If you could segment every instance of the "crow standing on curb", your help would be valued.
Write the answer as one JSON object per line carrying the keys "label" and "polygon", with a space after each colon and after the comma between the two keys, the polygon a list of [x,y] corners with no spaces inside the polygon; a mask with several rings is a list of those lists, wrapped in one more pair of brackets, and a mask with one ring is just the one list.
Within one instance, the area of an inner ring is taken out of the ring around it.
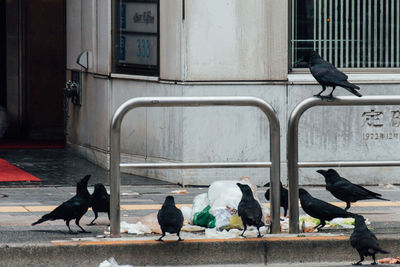
{"label": "crow standing on curb", "polygon": [[[280,206],[284,208],[284,217],[288,216],[287,215],[288,205],[288,191],[287,189],[283,187],[282,183],[280,181]],[[270,200],[270,189],[267,189],[266,193],[265,191],[265,198],[268,200]],[[263,186],[269,187],[270,185],[269,181],[268,183]]]}
{"label": "crow standing on curb", "polygon": [[354,184],[342,177],[333,169],[323,170],[321,169],[316,171],[325,177],[326,186],[326,190],[330,192],[338,199],[346,202],[346,206],[345,210],[348,210],[351,206],[351,202],[355,202],[359,200],[372,199],[378,199],[387,201],[391,201],[381,197],[381,194],[376,193],[369,190],[359,185]]}
{"label": "crow standing on curb", "polygon": [[325,221],[329,221],[335,218],[343,218],[354,217],[355,215],[340,208],[324,201],[313,197],[304,189],[300,187],[299,192],[299,196],[302,208],[306,213],[312,217],[320,220],[320,224],[319,224],[313,228],[319,230],[326,225]]}
{"label": "crow standing on curb", "polygon": [[70,234],[76,234],[70,228],[69,224],[70,220],[75,219],[76,224],[82,231],[82,233],[91,233],[84,230],[79,224],[81,217],[87,212],[89,205],[90,199],[90,195],[87,188],[88,181],[91,175],[87,175],[77,183],[77,188],[76,195],[56,208],[51,212],[42,216],[38,221],[31,224],[34,225],[50,220],[53,221],[53,220],[62,219],[66,222]]}
{"label": "crow standing on curb", "polygon": [[265,225],[262,221],[262,210],[260,205],[258,201],[254,199],[254,197],[251,189],[248,185],[237,183],[237,187],[238,186],[242,192],[242,196],[241,200],[238,205],[238,214],[241,218],[243,223],[244,229],[241,235],[242,237],[245,232],[247,228],[247,225],[252,226],[256,226],[258,231],[258,237],[262,237],[259,228]]}
{"label": "crow standing on curb", "polygon": [[375,254],[379,252],[385,254],[390,253],[380,248],[376,236],[367,228],[364,217],[360,215],[355,215],[355,225],[354,230],[350,238],[350,245],[358,251],[361,260],[352,265],[361,265],[361,262],[364,261],[364,256],[372,256],[374,261],[371,265],[376,265]]}
{"label": "crow standing on curb", "polygon": [[90,205],[95,215],[95,217],[89,225],[95,225],[94,221],[98,218],[98,212],[106,212],[108,216],[108,219],[110,219],[110,195],[108,194],[106,189],[104,185],[100,183],[94,185],[94,191],[92,195],[91,194]]}
{"label": "crow standing on curb", "polygon": [[184,218],[181,210],[175,206],[174,196],[167,196],[162,207],[158,212],[157,217],[160,227],[162,231],[162,236],[156,241],[162,241],[162,239],[165,235],[166,232],[171,233],[176,233],[179,238],[178,241],[183,241],[180,236],[180,232],[183,225]]}
{"label": "crow standing on curb", "polygon": [[333,97],[333,92],[337,86],[343,87],[344,88],[351,93],[359,97],[363,96],[359,92],[355,91],[361,88],[347,81],[348,77],[347,75],[337,69],[330,63],[322,59],[316,51],[312,51],[304,57],[304,61],[307,61],[310,71],[313,76],[323,88],[316,96],[322,97],[321,93],[325,91],[327,87],[332,87],[332,91],[328,96],[331,100]]}

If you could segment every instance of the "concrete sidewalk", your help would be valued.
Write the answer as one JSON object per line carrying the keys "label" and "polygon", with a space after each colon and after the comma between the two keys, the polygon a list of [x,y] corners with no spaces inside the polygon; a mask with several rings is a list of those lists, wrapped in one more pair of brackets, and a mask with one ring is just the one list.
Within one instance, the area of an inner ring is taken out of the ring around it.
{"label": "concrete sidewalk", "polygon": [[[185,241],[177,243],[174,236],[167,236],[167,242],[162,243],[154,241],[159,235],[150,234],[143,237],[124,233],[120,239],[108,238],[106,233],[109,221],[105,213],[100,213],[95,226],[85,226],[95,217],[90,209],[81,220],[81,226],[92,233],[70,235],[64,222],[59,220],[31,226],[37,219],[74,195],[76,190],[75,183],[85,174],[90,173],[94,176],[89,182],[89,191],[93,191],[93,185],[98,182],[108,184],[106,171],[65,150],[31,150],[27,151],[13,150],[1,150],[1,157],[42,179],[41,183],[0,183],[0,266],[95,266],[110,257],[114,257],[119,264],[146,265],[229,265],[255,266],[267,264],[273,266],[342,266],[358,260],[358,253],[351,248],[348,239],[353,230],[325,229],[320,233],[266,235],[262,239],[252,238],[214,239],[206,238],[204,233],[193,234],[183,233]],[[391,202],[377,200],[361,201],[352,205],[350,212],[361,214],[368,218],[383,248],[391,252],[390,256],[400,256],[400,186],[385,185],[367,188],[380,193]],[[121,221],[135,223],[140,217],[157,211],[167,195],[183,187],[164,182],[131,175],[124,175],[121,190]],[[191,206],[194,197],[207,191],[208,187],[188,187],[185,194],[174,195],[177,204]],[[322,187],[305,187],[312,195],[341,207],[345,206]],[[259,187],[257,192],[260,200],[269,206],[264,197],[266,188]],[[73,221],[69,224],[74,231],[78,230]],[[377,255],[378,260],[384,255]],[[371,261],[367,257],[366,264]],[[304,214],[300,208],[300,215]]]}
{"label": "concrete sidewalk", "polygon": [[[242,264],[283,264],[308,262],[313,266],[324,264],[342,262],[350,263],[358,260],[358,254],[351,248],[348,240],[351,230],[338,230],[326,229],[321,233],[293,235],[284,234],[278,235],[266,235],[260,239],[255,238],[213,239],[205,238],[203,233],[195,235],[184,233],[185,242],[175,243],[176,236],[167,237],[167,242],[162,243],[154,241],[159,235],[138,236],[124,233],[120,239],[108,238],[105,233],[109,222],[105,214],[101,213],[95,226],[85,226],[92,220],[94,215],[90,210],[81,220],[81,225],[92,233],[75,235],[69,235],[63,221],[53,221],[34,226],[29,225],[35,220],[75,194],[75,187],[31,187],[27,188],[2,188],[0,206],[0,266],[54,265],[61,266],[96,266],[104,260],[112,256],[121,264],[143,265]],[[400,256],[400,199],[399,188],[395,186],[385,187],[367,187],[374,191],[381,193],[393,201],[360,201],[352,206],[351,211],[363,215],[368,218],[383,247],[393,253],[389,256]],[[141,186],[121,186],[121,220],[133,223],[140,217],[157,211],[167,195],[182,187],[171,185],[145,185]],[[188,194],[174,195],[177,203],[190,206],[195,196],[208,190],[205,188],[190,188],[185,188]],[[344,203],[338,202],[322,187],[306,187],[310,194],[344,208]],[[265,188],[258,188],[258,196],[268,206],[264,196]],[[78,229],[71,221],[71,229]],[[377,255],[379,259],[387,255]],[[92,191],[92,183],[88,189]],[[39,259],[34,255],[42,255]]]}

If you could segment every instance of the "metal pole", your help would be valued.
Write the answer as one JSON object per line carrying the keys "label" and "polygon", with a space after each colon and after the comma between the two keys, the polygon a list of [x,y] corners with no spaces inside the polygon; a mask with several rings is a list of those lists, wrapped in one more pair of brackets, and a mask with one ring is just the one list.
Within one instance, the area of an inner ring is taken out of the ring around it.
{"label": "metal pole", "polygon": [[368,161],[362,162],[358,161],[350,162],[303,162],[299,163],[298,158],[298,127],[300,118],[305,111],[315,106],[351,106],[374,105],[400,105],[400,95],[387,95],[385,96],[364,96],[360,98],[353,96],[336,97],[334,101],[330,101],[316,97],[312,97],[304,100],[296,106],[290,115],[288,123],[287,142],[287,160],[288,168],[289,190],[289,214],[290,218],[289,225],[289,233],[299,233],[299,217],[298,194],[299,167],[320,167],[324,166],[341,167],[375,166],[400,166],[400,161]]}
{"label": "metal pole", "polygon": [[120,166],[122,168],[137,168],[148,169],[152,168],[163,169],[182,169],[182,168],[186,169],[207,168],[266,168],[272,166],[271,162],[220,162],[214,163],[202,162],[200,163],[121,163]]}
{"label": "metal pole", "polygon": [[[110,129],[110,203],[110,215],[111,237],[120,237],[120,138],[121,124],[123,119],[127,112],[135,108],[142,107],[188,107],[211,106],[253,106],[262,110],[269,120],[270,136],[270,157],[271,163],[270,176],[271,198],[271,233],[280,233],[280,215],[279,211],[280,205],[280,125],[275,110],[270,105],[260,98],[252,97],[143,97],[141,98],[134,98],[127,101],[116,110],[113,116]],[[122,167],[128,167],[132,164],[122,164]],[[261,163],[266,166],[270,163]],[[231,163],[224,163],[223,164],[228,165]],[[205,166],[195,166],[203,168]],[[180,168],[185,167],[181,165]]]}

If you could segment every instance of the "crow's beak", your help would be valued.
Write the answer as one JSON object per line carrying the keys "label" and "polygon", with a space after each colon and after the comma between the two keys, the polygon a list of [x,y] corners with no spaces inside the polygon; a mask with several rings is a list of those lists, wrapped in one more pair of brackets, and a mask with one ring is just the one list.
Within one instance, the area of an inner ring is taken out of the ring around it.
{"label": "crow's beak", "polygon": [[326,171],[321,169],[316,171],[322,175],[325,175],[326,173]]}
{"label": "crow's beak", "polygon": [[269,182],[265,184],[264,187],[270,187],[270,182]]}

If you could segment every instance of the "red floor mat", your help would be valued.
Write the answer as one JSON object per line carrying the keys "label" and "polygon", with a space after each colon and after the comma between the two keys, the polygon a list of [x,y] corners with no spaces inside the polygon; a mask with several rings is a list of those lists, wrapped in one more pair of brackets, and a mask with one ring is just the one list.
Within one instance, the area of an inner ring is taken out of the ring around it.
{"label": "red floor mat", "polygon": [[0,159],[0,182],[21,181],[41,181],[40,179],[32,175],[13,165],[2,159]]}
{"label": "red floor mat", "polygon": [[49,149],[64,148],[65,146],[65,142],[63,141],[42,141],[22,140],[4,140],[0,141],[0,149]]}

